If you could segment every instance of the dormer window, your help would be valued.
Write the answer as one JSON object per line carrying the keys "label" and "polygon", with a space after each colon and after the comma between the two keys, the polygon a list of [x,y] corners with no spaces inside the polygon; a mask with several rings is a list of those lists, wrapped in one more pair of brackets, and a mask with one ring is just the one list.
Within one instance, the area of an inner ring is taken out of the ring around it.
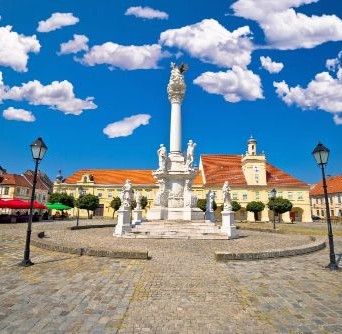
{"label": "dormer window", "polygon": [[84,176],[83,179],[83,183],[87,183],[88,181],[88,180],[87,176]]}

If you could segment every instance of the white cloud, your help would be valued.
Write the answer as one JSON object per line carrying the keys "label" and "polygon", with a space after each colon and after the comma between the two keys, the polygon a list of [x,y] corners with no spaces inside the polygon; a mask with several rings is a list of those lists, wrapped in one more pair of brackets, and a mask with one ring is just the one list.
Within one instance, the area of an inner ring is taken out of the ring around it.
{"label": "white cloud", "polygon": [[237,65],[241,67],[246,67],[251,61],[251,54],[253,47],[251,40],[251,33],[248,26],[241,27],[232,32],[227,30],[214,19],[206,19],[198,23],[177,29],[171,29],[161,33],[160,38],[160,43],[170,47],[176,47],[186,51],[193,57],[198,58],[203,61],[227,68]]}
{"label": "white cloud", "polygon": [[232,70],[228,70],[227,72],[206,72],[202,74],[193,81],[193,83],[199,85],[208,93],[222,95],[226,101],[234,103],[243,100],[253,101],[257,99],[262,99],[263,95],[260,77],[251,71],[241,68],[237,66],[233,66]]}
{"label": "white cloud", "polygon": [[135,7],[131,7],[126,10],[125,15],[132,15],[139,18],[152,19],[168,19],[169,15],[166,13],[162,11],[156,10],[149,7],[144,7],[139,6]]}
{"label": "white cloud", "polygon": [[33,122],[36,120],[34,115],[29,111],[27,111],[23,109],[16,109],[12,107],[9,107],[9,108],[3,111],[3,117],[8,120],[20,121],[29,122]]}
{"label": "white cloud", "polygon": [[11,26],[7,26],[3,27],[0,27],[0,65],[10,67],[14,70],[20,72],[27,72],[28,53],[32,52],[37,54],[40,50],[40,44],[35,35],[29,36],[22,35],[17,33],[13,31]]}
{"label": "white cloud", "polygon": [[50,18],[49,18],[45,21],[39,21],[39,24],[37,30],[39,32],[50,32],[61,28],[67,26],[74,25],[79,22],[79,20],[76,16],[75,18],[72,13],[53,13]]}
{"label": "white cloud", "polygon": [[[1,86],[2,80],[0,80],[0,100],[28,101],[29,105],[44,105],[54,109],[60,110],[66,114],[70,114],[79,115],[85,110],[98,108],[93,102],[93,97],[88,97],[84,100],[75,97],[73,90],[73,85],[69,82],[65,80],[60,82],[55,81],[48,85],[44,86],[38,81],[36,80],[25,83],[20,86],[7,87]],[[1,74],[0,79],[3,78]]]}
{"label": "white cloud", "polygon": [[134,115],[130,117],[127,117],[120,121],[109,124],[103,129],[103,133],[107,135],[110,138],[125,137],[131,135],[135,129],[142,125],[146,125],[149,124],[149,120],[151,116],[147,114],[137,114],[139,115]]}
{"label": "white cloud", "polygon": [[61,43],[60,46],[60,50],[59,54],[65,54],[76,53],[80,51],[88,51],[88,49],[89,49],[87,44],[89,40],[85,35],[80,35],[74,34],[72,39],[65,43]]}
{"label": "white cloud", "polygon": [[272,61],[272,59],[271,58],[267,56],[268,57],[261,56],[260,59],[262,67],[270,73],[278,73],[282,70],[284,66],[283,63],[279,63]]}
{"label": "white cloud", "polygon": [[238,16],[257,21],[263,30],[269,46],[275,48],[284,50],[302,48],[311,48],[328,41],[337,41],[342,40],[342,20],[335,15],[309,16],[296,12],[292,7],[298,7],[302,5],[318,2],[320,0],[283,0],[279,1],[259,0],[238,0],[231,6],[236,16]]}
{"label": "white cloud", "polygon": [[161,46],[157,44],[137,46],[133,45],[129,46],[125,46],[109,42],[108,42],[101,45],[97,45],[91,48],[89,52],[85,54],[83,58],[80,60],[82,64],[90,66],[101,64],[106,64],[117,68],[129,70],[146,69],[158,68],[158,61],[167,55],[161,51]]}
{"label": "white cloud", "polygon": [[342,70],[339,70],[335,79],[327,72],[318,73],[312,81],[308,84],[307,88],[303,88],[298,85],[295,87],[289,87],[285,81],[279,82],[274,82],[273,84],[279,97],[288,105],[294,104],[303,109],[320,109],[333,114],[335,123],[340,124],[341,119],[338,114],[342,112]]}
{"label": "white cloud", "polygon": [[342,60],[342,52],[341,50],[338,54],[337,58],[329,59],[326,60],[326,68],[331,71],[335,71],[341,68]]}

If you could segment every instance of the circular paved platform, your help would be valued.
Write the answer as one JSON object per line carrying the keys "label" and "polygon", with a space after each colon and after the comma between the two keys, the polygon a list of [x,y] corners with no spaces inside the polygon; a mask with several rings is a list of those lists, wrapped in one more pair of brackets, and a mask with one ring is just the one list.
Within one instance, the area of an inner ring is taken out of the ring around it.
{"label": "circular paved platform", "polygon": [[[70,221],[68,222],[57,222],[37,223],[33,225],[32,244],[39,247],[62,252],[84,255],[104,256],[120,258],[129,258],[146,259],[152,257],[158,253],[179,247],[183,247],[200,249],[200,252],[211,253],[216,259],[221,261],[230,260],[247,260],[260,259],[298,255],[318,250],[324,248],[324,242],[323,238],[319,238],[315,239],[305,235],[295,235],[273,234],[261,232],[241,230],[239,232],[239,238],[228,240],[193,240],[171,239],[130,239],[113,237],[113,227],[94,228],[75,230],[70,230],[70,227],[75,225],[75,222]],[[25,233],[26,224],[14,227],[7,225],[3,225],[8,234],[12,229],[14,233]],[[103,224],[106,222],[90,220],[81,222],[82,226],[98,224]],[[37,235],[40,231],[44,231],[44,237],[39,239]]]}

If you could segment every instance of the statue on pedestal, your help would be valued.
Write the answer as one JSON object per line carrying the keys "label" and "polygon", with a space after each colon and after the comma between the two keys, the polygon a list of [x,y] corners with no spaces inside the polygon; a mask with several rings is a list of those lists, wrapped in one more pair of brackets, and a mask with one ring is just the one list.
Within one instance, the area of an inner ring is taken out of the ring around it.
{"label": "statue on pedestal", "polygon": [[186,164],[189,170],[191,170],[193,168],[194,156],[194,152],[196,145],[197,144],[192,141],[193,140],[189,140],[187,149],[186,160]]}
{"label": "statue on pedestal", "polygon": [[142,208],[141,203],[142,197],[141,192],[137,190],[136,192],[135,190],[135,194],[136,208],[134,209],[138,210],[141,210]]}
{"label": "statue on pedestal", "polygon": [[120,195],[121,205],[120,209],[123,210],[127,209],[126,210],[131,208],[132,192],[132,184],[131,184],[129,179],[127,179],[123,187]]}
{"label": "statue on pedestal", "polygon": [[206,212],[214,212],[214,207],[215,193],[211,190],[210,189],[206,195]]}
{"label": "statue on pedestal", "polygon": [[167,151],[165,146],[162,144],[160,144],[160,147],[157,152],[159,161],[159,166],[158,170],[160,171],[164,171],[166,168]]}
{"label": "statue on pedestal", "polygon": [[168,86],[167,88],[168,94],[170,101],[174,101],[179,102],[183,100],[185,92],[185,86],[184,77],[183,73],[188,69],[188,65],[186,64],[182,64],[178,66],[175,63],[171,62],[171,74]]}
{"label": "statue on pedestal", "polygon": [[231,211],[232,209],[231,199],[230,194],[230,189],[228,181],[225,181],[222,188],[222,192],[223,206],[223,211]]}

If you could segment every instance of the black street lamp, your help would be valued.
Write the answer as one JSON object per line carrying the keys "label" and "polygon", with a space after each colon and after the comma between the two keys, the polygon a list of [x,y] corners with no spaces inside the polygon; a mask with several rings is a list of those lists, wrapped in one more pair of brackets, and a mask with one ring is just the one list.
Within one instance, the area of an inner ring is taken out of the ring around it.
{"label": "black street lamp", "polygon": [[37,140],[30,145],[32,156],[35,161],[35,169],[33,178],[33,182],[32,189],[30,205],[29,218],[27,229],[25,249],[24,254],[24,258],[19,265],[27,267],[34,264],[30,259],[30,248],[31,230],[33,213],[33,209],[35,197],[35,191],[37,180],[38,164],[43,158],[47,150],[47,147],[40,136]]}
{"label": "black street lamp", "polygon": [[[4,177],[3,176],[4,173],[6,173],[6,170],[0,166],[0,183],[2,183]],[[2,186],[0,189],[1,190],[0,193],[0,199],[2,196]]]}
{"label": "black street lamp", "polygon": [[[275,188],[273,188],[270,193],[271,195],[271,199],[274,200],[275,200],[277,192]],[[274,204],[273,207],[273,227],[274,231],[276,229],[275,222],[275,213]]]}
{"label": "black street lamp", "polygon": [[78,227],[79,225],[79,203],[80,197],[81,199],[84,193],[84,191],[81,185],[78,189],[79,196],[77,200],[78,201],[77,206],[78,209],[77,214],[76,226]]}
{"label": "black street lamp", "polygon": [[330,150],[320,143],[315,147],[312,153],[317,163],[321,168],[322,172],[323,186],[325,200],[328,231],[329,249],[330,262],[328,266],[331,270],[335,270],[339,269],[336,260],[334,249],[334,245],[332,228],[331,221],[330,211],[328,197],[326,181],[324,167],[327,163],[329,156]]}

